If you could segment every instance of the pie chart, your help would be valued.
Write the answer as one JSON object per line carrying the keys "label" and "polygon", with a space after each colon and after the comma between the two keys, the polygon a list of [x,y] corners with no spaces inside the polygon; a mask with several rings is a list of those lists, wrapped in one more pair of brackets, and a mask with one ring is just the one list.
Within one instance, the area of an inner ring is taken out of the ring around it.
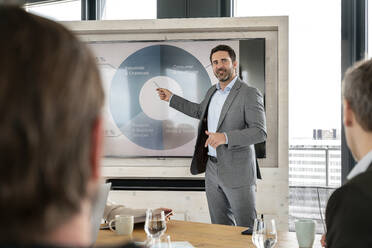
{"label": "pie chart", "polygon": [[133,143],[143,148],[155,150],[165,150],[177,148],[189,142],[195,138],[197,131],[198,120],[187,116],[170,107],[168,102],[161,101],[158,96],[156,90],[158,87],[169,89],[172,93],[180,96],[192,102],[199,103],[203,100],[207,91],[212,85],[207,72],[198,59],[188,52],[176,46],[166,45],[151,45],[138,50],[129,55],[120,65],[116,71],[112,79],[109,91],[109,108],[114,121],[119,130]]}

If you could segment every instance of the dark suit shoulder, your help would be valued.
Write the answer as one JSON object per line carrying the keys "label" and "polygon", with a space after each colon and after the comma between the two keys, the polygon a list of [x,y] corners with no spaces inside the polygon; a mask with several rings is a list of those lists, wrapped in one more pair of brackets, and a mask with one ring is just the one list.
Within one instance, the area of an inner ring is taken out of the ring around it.
{"label": "dark suit shoulder", "polygon": [[[358,188],[363,191],[366,189],[371,189],[372,185],[372,170],[368,170],[356,176],[346,183],[345,186],[347,185],[351,185]],[[371,193],[372,195],[372,192],[368,191]]]}
{"label": "dark suit shoulder", "polygon": [[326,217],[327,233],[326,237],[327,243],[327,247],[331,248],[338,247],[372,247],[372,237],[369,232],[372,230],[372,214],[371,210],[372,206],[372,196],[371,187],[372,173],[367,171],[357,176],[341,187],[336,190],[331,196],[328,202],[326,212]]}
{"label": "dark suit shoulder", "polygon": [[371,199],[368,203],[372,205],[372,175],[372,171],[366,171],[356,176],[349,181],[343,186],[340,189],[341,192],[346,192],[343,194],[349,194],[353,195],[350,197],[355,197],[360,200],[362,195],[363,199]]}
{"label": "dark suit shoulder", "polygon": [[349,181],[344,185],[334,191],[329,200],[327,206],[327,211],[330,211],[329,207],[330,208],[338,207],[343,205],[343,208],[349,207],[358,208],[355,203],[361,201],[365,203],[363,205],[372,205],[372,190],[371,192],[372,184],[372,171],[367,171],[355,177]]}

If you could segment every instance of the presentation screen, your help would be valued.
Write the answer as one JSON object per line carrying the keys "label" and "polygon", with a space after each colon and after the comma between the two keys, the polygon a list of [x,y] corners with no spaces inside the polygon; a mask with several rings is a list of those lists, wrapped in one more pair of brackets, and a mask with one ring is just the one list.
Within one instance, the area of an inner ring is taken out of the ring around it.
{"label": "presentation screen", "polygon": [[[104,117],[105,135],[104,155],[118,157],[188,157],[193,155],[199,120],[187,116],[169,107],[169,103],[159,99],[156,89],[160,87],[168,89],[174,93],[192,102],[200,103],[210,87],[218,82],[214,75],[209,58],[211,49],[220,44],[230,45],[236,52],[238,62],[241,50],[251,50],[252,57],[258,48],[252,45],[257,39],[243,41],[235,40],[191,41],[156,42],[92,42],[88,44],[95,55],[101,74],[105,95]],[[243,67],[239,67],[239,76],[246,80],[254,76],[255,86],[264,94],[264,61],[265,51],[264,46],[258,54],[262,61],[256,59],[253,63],[247,58],[242,60]],[[252,72],[244,68],[244,64],[259,68]],[[263,84],[256,82],[262,80]],[[260,74],[261,79],[256,78]],[[264,44],[263,38],[260,43]]]}

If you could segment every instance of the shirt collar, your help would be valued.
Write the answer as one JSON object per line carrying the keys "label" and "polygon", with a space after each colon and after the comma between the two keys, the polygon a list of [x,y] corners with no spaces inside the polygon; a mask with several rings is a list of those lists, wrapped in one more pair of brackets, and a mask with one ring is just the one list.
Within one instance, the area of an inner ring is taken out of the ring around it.
{"label": "shirt collar", "polygon": [[[235,76],[233,80],[225,87],[225,91],[230,91],[231,89],[234,85],[237,79],[237,76]],[[219,81],[216,85],[216,87],[219,91],[221,88],[220,83]]]}
{"label": "shirt collar", "polygon": [[372,161],[372,150],[364,156],[356,165],[350,172],[347,177],[348,181],[349,180],[358,175],[366,171],[371,163]]}

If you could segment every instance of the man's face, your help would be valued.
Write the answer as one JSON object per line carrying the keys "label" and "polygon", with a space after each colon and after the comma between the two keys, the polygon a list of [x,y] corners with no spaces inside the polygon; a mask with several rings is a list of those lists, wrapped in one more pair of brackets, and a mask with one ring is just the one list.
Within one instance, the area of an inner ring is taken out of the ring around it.
{"label": "man's face", "polygon": [[222,82],[231,81],[235,76],[235,70],[237,65],[237,61],[233,62],[232,61],[227,51],[218,51],[212,54],[212,61],[213,70],[215,75],[221,83]]}

